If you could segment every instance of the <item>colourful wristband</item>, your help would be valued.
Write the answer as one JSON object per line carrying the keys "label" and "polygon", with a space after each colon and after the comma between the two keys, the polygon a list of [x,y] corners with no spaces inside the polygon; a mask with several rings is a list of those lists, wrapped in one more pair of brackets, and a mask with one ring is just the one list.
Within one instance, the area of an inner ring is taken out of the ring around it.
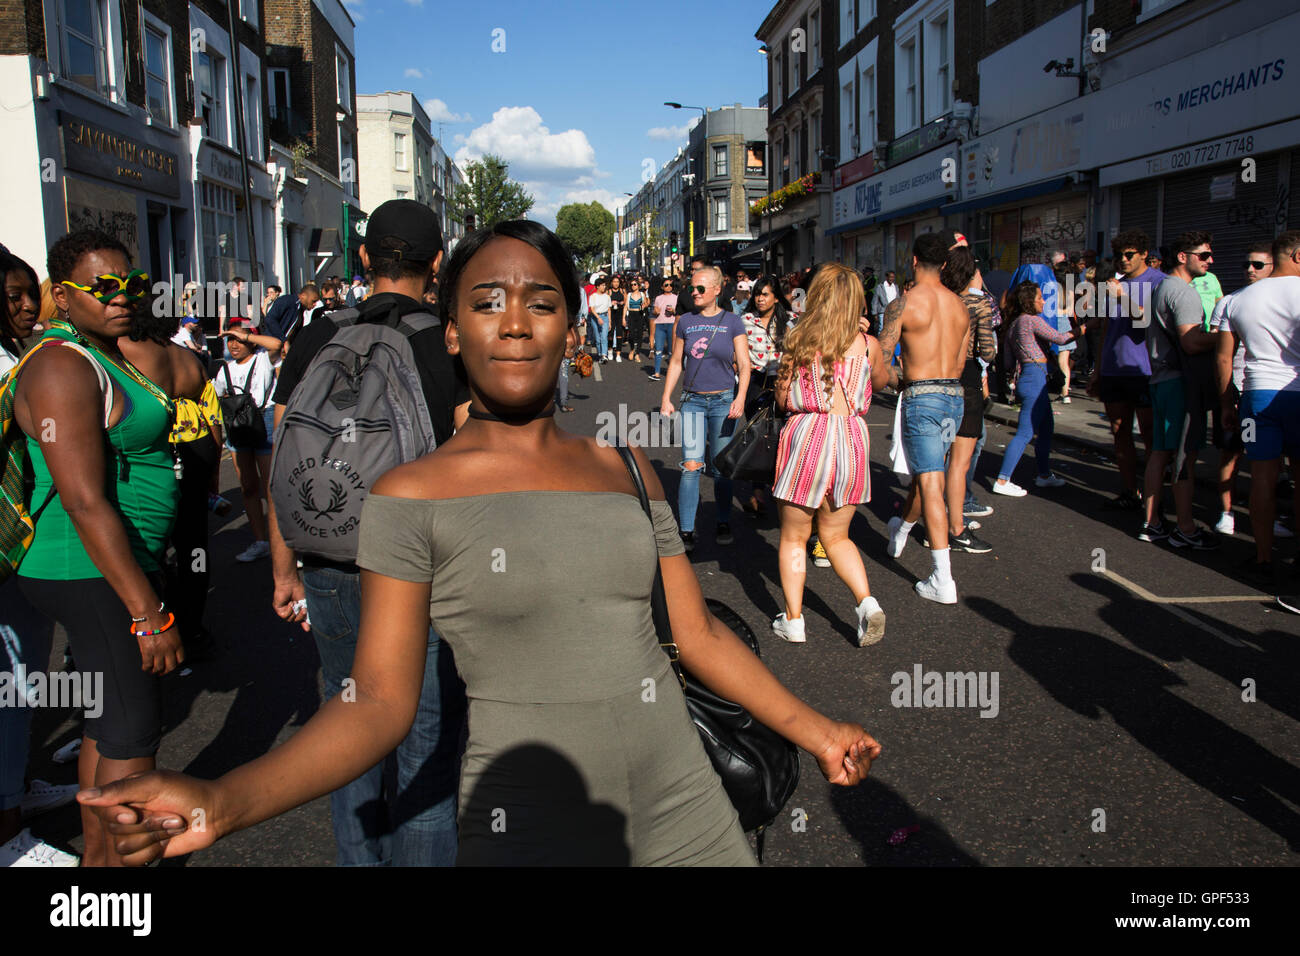
{"label": "colourful wristband", "polygon": [[169,612],[166,624],[161,628],[148,631],[138,631],[131,627],[131,631],[132,635],[137,637],[152,636],[165,632],[175,624],[175,620],[174,613]]}

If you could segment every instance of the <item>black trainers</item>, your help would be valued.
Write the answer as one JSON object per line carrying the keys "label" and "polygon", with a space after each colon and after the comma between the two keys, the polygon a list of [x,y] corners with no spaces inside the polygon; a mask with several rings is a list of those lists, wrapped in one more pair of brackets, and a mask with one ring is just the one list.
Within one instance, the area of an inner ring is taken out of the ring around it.
{"label": "black trainers", "polygon": [[1104,507],[1109,510],[1118,510],[1129,511],[1136,510],[1141,507],[1143,499],[1140,493],[1132,493],[1124,491],[1114,498],[1106,502]]}
{"label": "black trainers", "polygon": [[969,526],[965,526],[960,534],[949,536],[950,549],[975,554],[989,553],[993,550],[992,546],[975,535]]}
{"label": "black trainers", "polygon": [[1208,535],[1202,533],[1201,529],[1196,529],[1190,534],[1185,534],[1175,527],[1169,536],[1169,543],[1172,547],[1179,548],[1189,547],[1195,550],[1214,550],[1218,548],[1218,542]]}
{"label": "black trainers", "polygon": [[1139,541],[1150,542],[1157,542],[1169,538],[1169,531],[1162,523],[1154,525],[1144,523],[1137,536]]}
{"label": "black trainers", "polygon": [[715,533],[716,542],[720,545],[729,545],[733,543],[734,539],[728,523],[720,523],[716,526]]}
{"label": "black trainers", "polygon": [[692,530],[687,532],[681,532],[681,537],[685,552],[690,553],[694,551],[696,546],[695,534]]}
{"label": "black trainers", "polygon": [[972,501],[963,508],[963,517],[976,517],[974,518],[989,516],[993,514],[993,508],[987,504],[977,501]]}

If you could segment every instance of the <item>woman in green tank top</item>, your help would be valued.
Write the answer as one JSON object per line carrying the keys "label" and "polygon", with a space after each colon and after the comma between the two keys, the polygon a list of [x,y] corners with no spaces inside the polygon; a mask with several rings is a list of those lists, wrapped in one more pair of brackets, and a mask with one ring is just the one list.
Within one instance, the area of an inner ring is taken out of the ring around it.
{"label": "woman in green tank top", "polygon": [[[82,788],[152,768],[161,733],[160,677],[185,659],[173,617],[160,601],[162,550],[175,518],[179,495],[176,466],[168,439],[173,409],[170,399],[123,357],[116,344],[148,290],[148,277],[132,270],[126,249],[111,236],[89,230],[71,233],[54,244],[48,258],[52,295],[59,313],[44,336],[42,350],[26,364],[15,394],[15,419],[27,438],[35,477],[34,504],[50,500],[36,525],[35,538],[18,572],[18,584],[33,606],[65,626],[80,671],[104,682],[96,701],[89,700],[78,773]],[[99,817],[83,806],[84,865],[113,865],[119,860]],[[70,343],[80,348],[58,347],[46,342]]]}

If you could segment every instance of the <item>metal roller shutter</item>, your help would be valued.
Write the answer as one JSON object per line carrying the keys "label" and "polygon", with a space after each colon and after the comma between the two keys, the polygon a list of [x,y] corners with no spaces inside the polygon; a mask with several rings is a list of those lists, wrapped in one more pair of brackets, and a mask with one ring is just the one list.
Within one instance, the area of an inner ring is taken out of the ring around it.
{"label": "metal roller shutter", "polygon": [[[1158,183],[1154,181],[1140,181],[1127,184],[1122,187],[1120,199],[1120,232],[1139,228],[1151,238],[1152,243],[1156,243],[1156,237],[1158,194]],[[1111,248],[1097,250],[1101,258],[1111,257]]]}
{"label": "metal roller shutter", "polygon": [[[1296,148],[1291,151],[1290,174],[1289,184],[1292,191],[1300,184],[1300,148]],[[1288,229],[1300,229],[1300,202],[1292,200],[1289,204],[1289,218]]]}
{"label": "metal roller shutter", "polygon": [[1278,181],[1278,155],[1257,158],[1255,183],[1241,182],[1242,166],[1237,162],[1167,178],[1165,182],[1162,244],[1168,244],[1180,233],[1191,230],[1201,230],[1211,233],[1215,261],[1211,271],[1217,276],[1225,293],[1234,291],[1244,284],[1243,264],[1247,248],[1253,241],[1270,240],[1283,228],[1284,212],[1279,208]]}

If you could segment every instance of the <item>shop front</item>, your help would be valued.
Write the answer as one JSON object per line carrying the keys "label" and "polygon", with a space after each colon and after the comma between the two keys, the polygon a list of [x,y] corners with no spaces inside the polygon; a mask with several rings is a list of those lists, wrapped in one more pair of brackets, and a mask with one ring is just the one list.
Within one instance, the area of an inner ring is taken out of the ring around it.
{"label": "shop front", "polygon": [[940,208],[955,198],[958,178],[958,146],[950,144],[854,182],[843,185],[833,193],[832,226],[828,233],[838,245],[837,260],[857,268],[871,266],[878,276],[891,269],[899,273],[900,278],[911,271],[911,245],[917,235],[944,229],[946,222]]}

